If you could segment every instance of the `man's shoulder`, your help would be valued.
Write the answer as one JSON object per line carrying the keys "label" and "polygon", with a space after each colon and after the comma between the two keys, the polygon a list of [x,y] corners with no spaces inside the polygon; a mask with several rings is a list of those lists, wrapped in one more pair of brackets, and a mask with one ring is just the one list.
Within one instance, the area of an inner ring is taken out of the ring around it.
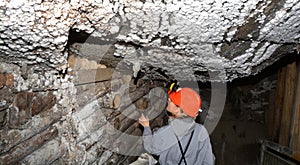
{"label": "man's shoulder", "polygon": [[206,128],[201,124],[199,124],[197,123],[195,127],[195,131],[197,135],[198,133],[198,137],[200,141],[204,141],[205,139],[209,138],[209,135]]}

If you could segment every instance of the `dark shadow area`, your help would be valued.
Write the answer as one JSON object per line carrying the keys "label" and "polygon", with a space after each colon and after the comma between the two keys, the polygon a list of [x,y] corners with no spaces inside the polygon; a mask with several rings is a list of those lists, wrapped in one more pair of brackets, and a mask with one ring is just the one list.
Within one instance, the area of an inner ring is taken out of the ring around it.
{"label": "dark shadow area", "polygon": [[70,29],[69,32],[68,38],[68,42],[66,47],[68,47],[73,44],[76,43],[85,43],[86,41],[90,36],[91,35],[85,32],[79,31],[73,30],[75,29]]}
{"label": "dark shadow area", "polygon": [[296,61],[299,61],[300,56],[295,53],[287,55],[275,62],[273,65],[269,66],[256,75],[234,80],[226,85],[228,86],[226,102],[222,116],[217,126],[210,136],[216,158],[216,165],[254,165],[259,164],[259,157],[261,144],[260,143],[262,140],[267,139],[267,129],[265,112],[270,110],[270,105],[274,104],[274,100],[271,99],[276,92],[278,70],[283,67]]}

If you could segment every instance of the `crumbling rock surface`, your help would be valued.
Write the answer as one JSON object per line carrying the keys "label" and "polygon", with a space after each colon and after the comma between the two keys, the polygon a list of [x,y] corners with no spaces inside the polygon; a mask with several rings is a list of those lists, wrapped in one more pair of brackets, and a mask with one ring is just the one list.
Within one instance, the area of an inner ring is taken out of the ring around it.
{"label": "crumbling rock surface", "polygon": [[94,39],[99,40],[98,44],[110,44],[114,49],[113,55],[120,58],[133,67],[135,74],[142,68],[159,68],[168,75],[173,75],[178,79],[212,81],[230,81],[236,78],[256,74],[285,55],[296,52],[296,46],[300,41],[299,26],[300,2],[296,0],[270,0],[266,1],[258,0],[249,0],[229,1],[225,0],[201,1],[188,0],[184,1],[171,0],[161,1],[156,0],[152,1],[131,1],[87,0],[83,1],[75,0],[47,1],[8,0],[0,2],[1,21],[0,26],[0,56],[3,61],[16,64],[20,66],[27,64],[35,68],[48,70],[52,68],[59,70],[66,68],[68,53],[66,46],[70,39],[69,34],[71,30],[90,34]]}

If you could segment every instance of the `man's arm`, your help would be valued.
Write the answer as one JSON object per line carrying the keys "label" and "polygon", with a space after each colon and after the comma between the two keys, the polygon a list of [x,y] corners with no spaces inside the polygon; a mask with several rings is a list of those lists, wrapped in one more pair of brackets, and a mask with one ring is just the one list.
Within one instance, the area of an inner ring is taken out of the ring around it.
{"label": "man's arm", "polygon": [[139,123],[144,127],[143,136],[144,147],[146,151],[150,153],[155,154],[155,152],[153,148],[154,143],[152,135],[152,131],[150,127],[149,119],[147,118],[142,114],[140,118],[139,119]]}

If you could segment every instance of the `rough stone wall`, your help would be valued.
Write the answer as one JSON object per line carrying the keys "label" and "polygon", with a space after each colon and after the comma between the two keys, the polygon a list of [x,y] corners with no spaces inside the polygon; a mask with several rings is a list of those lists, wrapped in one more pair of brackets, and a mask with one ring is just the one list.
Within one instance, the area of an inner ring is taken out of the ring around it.
{"label": "rough stone wall", "polygon": [[269,102],[271,97],[274,93],[276,89],[277,81],[276,76],[274,74],[270,76],[265,78],[254,84],[250,84],[237,86],[230,88],[229,86],[227,98],[228,99],[226,107],[230,112],[235,117],[245,121],[254,121],[260,123],[265,123],[265,112],[269,110],[270,107],[272,107],[273,102]]}
{"label": "rough stone wall", "polygon": [[[299,43],[299,14],[300,3],[296,0],[273,0],[263,1],[259,0],[221,1],[195,1],[191,0],[183,1],[172,0],[160,1],[128,1],[70,0],[49,1],[7,0],[0,2],[1,23],[0,28],[1,33],[0,40],[0,55],[6,61],[15,63],[19,65],[34,64],[36,68],[55,68],[59,70],[66,68],[67,52],[65,48],[70,30],[84,31],[105,42],[110,42],[116,49],[113,55],[123,57],[138,70],[144,67],[153,67],[160,68],[170,75],[174,75],[181,79],[192,79],[218,81],[230,81],[236,78],[258,73],[267,66],[273,63],[286,54],[295,52]],[[209,72],[215,72],[218,76],[211,76],[203,73]]]}
{"label": "rough stone wall", "polygon": [[22,72],[23,68],[13,64],[1,63],[0,86],[0,97],[1,101],[0,110],[0,123],[1,125],[0,136],[1,147],[0,152],[0,164],[13,164],[17,163],[26,164],[89,164],[93,163],[98,164],[122,162],[128,164],[144,151],[142,145],[141,132],[137,120],[142,113],[147,113],[150,118],[155,119],[151,126],[157,126],[162,125],[162,119],[158,116],[165,105],[161,100],[165,100],[165,92],[159,88],[152,88],[159,84],[143,80],[135,81],[130,74],[120,73],[113,68],[109,68],[92,60],[80,56],[71,52],[68,61],[68,65],[69,69],[63,73],[55,70],[43,73],[42,74],[30,67],[26,68],[26,75]]}
{"label": "rough stone wall", "polygon": [[[62,155],[66,153],[66,147],[62,145],[62,138],[57,138],[62,136],[61,128],[58,123],[66,120],[63,116],[67,116],[69,112],[69,105],[72,105],[72,97],[71,97],[74,86],[69,82],[58,74],[54,74],[56,71],[51,72],[39,73],[39,71],[35,71],[31,68],[23,68],[13,64],[1,63],[1,77],[5,77],[0,81],[6,85],[1,86],[1,128],[0,132],[1,144],[1,157],[0,155],[1,164],[14,164],[22,160],[26,162],[34,164],[34,161],[44,164],[48,162],[50,163],[54,161]],[[30,154],[39,155],[36,159],[30,161]],[[40,156],[40,151],[44,151],[44,155]]]}

